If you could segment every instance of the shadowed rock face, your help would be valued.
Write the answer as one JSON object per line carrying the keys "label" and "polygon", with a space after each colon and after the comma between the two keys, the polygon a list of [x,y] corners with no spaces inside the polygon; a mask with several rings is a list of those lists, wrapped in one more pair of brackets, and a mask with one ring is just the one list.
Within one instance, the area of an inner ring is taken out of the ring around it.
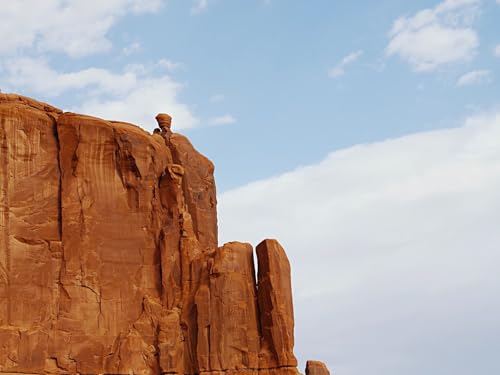
{"label": "shadowed rock face", "polygon": [[157,116],[162,131],[152,135],[133,125],[69,113],[21,96],[0,94],[0,373],[55,374],[176,374],[222,373],[297,374],[297,362],[293,353],[293,311],[289,263],[282,247],[274,240],[266,240],[257,246],[258,278],[257,284],[252,245],[234,242],[218,247],[214,165],[195,150],[186,138],[170,131],[170,116]]}

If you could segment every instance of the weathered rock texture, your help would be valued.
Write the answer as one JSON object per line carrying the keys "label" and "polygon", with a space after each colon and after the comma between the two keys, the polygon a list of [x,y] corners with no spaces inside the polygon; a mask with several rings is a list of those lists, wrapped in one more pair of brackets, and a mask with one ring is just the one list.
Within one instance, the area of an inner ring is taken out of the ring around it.
{"label": "weathered rock texture", "polygon": [[61,111],[51,106],[20,96],[0,93],[0,373],[47,374],[188,374],[210,373],[296,374],[297,362],[293,353],[293,312],[289,262],[282,247],[274,240],[266,240],[257,246],[258,280],[255,275],[252,245],[234,242],[218,247],[216,197],[212,163],[196,151],[185,137],[171,132],[169,115],[158,115],[160,129],[152,135],[131,124],[113,122]]}

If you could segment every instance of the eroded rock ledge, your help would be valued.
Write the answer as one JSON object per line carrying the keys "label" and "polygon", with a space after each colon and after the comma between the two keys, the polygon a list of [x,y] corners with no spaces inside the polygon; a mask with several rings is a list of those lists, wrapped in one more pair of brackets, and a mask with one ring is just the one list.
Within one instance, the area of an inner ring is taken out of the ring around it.
{"label": "eroded rock ledge", "polygon": [[218,247],[215,185],[212,163],[195,150],[186,137],[170,132],[170,116],[157,116],[161,128],[152,135],[133,125],[68,113],[28,98],[10,94],[0,94],[0,373],[47,374],[211,374],[297,375],[293,333],[294,327],[289,261],[277,240],[265,240],[257,246],[258,272],[256,277],[252,245],[234,242]]}

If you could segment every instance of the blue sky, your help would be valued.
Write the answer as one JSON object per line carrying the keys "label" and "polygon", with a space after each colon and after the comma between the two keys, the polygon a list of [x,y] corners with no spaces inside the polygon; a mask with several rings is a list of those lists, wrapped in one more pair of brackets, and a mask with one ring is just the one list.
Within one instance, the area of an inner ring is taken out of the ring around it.
{"label": "blue sky", "polygon": [[[433,56],[431,51],[423,51],[438,63],[428,71],[419,71],[396,52],[389,56],[390,32],[396,19],[403,16],[412,17],[424,9],[433,9],[439,3],[431,1],[410,2],[406,1],[354,2],[265,0],[245,1],[211,0],[204,2],[147,0],[143,9],[135,9],[134,1],[114,1],[105,10],[100,4],[83,19],[79,30],[74,31],[70,17],[79,18],[77,13],[68,15],[67,24],[59,21],[25,30],[34,40],[3,49],[3,56],[15,65],[20,57],[41,60],[60,75],[96,67],[121,76],[130,65],[152,66],[162,60],[171,62],[171,69],[148,71],[142,80],[168,75],[178,86],[176,101],[187,106],[190,113],[198,119],[196,128],[186,131],[199,148],[216,162],[219,187],[222,191],[302,165],[319,161],[330,151],[354,144],[379,140],[424,130],[454,126],[467,115],[497,105],[499,59],[493,51],[500,41],[497,23],[500,16],[500,7],[493,1],[453,1],[457,6],[434,23],[459,29],[470,29],[476,34],[477,44],[465,47],[464,54],[446,61],[446,56]],[[96,82],[81,83],[79,87],[70,84],[55,94],[50,85],[41,83],[36,90],[31,83],[22,84],[4,73],[1,81],[4,90],[18,91],[44,99],[68,109],[87,109],[100,114],[99,110],[82,104]],[[457,87],[459,77],[471,71],[487,71],[483,81]],[[45,11],[61,12],[67,1],[46,1]],[[95,26],[97,32],[67,48],[72,31],[79,38]],[[328,75],[347,56],[355,57],[343,67],[343,75],[333,76]],[[469,20],[459,19],[456,25],[447,24],[446,17],[469,18],[460,13],[470,15]],[[106,86],[103,97],[117,97]],[[24,20],[13,18],[12,27]],[[143,121],[142,126],[150,128],[154,124]],[[164,111],[169,111],[169,103],[165,100]],[[226,126],[209,126],[221,121]],[[52,35],[69,33],[66,38]]]}
{"label": "blue sky", "polygon": [[498,243],[500,192],[500,136],[500,0],[393,1],[205,0],[74,0],[22,0],[2,5],[0,33],[11,36],[0,41],[0,90],[32,96],[68,110],[137,123],[152,131],[156,112],[168,112],[174,116],[173,128],[188,135],[196,146],[215,163],[219,194],[221,239],[257,242],[264,237],[280,237],[292,259],[297,310],[297,350],[302,361],[313,356],[325,360],[338,375],[384,374],[493,374],[500,370],[493,357],[499,348],[498,297],[500,255],[494,245]]}

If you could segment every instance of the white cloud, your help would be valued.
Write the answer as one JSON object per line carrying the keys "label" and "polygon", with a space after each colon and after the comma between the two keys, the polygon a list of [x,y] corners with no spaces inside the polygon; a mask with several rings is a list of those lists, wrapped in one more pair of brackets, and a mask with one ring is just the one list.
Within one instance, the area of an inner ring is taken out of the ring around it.
{"label": "white cloud", "polygon": [[184,86],[174,81],[168,76],[145,78],[138,81],[137,85],[128,93],[108,99],[91,99],[85,102],[75,110],[78,112],[113,120],[120,120],[137,124],[146,129],[151,131],[157,126],[153,116],[159,113],[169,113],[173,118],[172,126],[174,131],[190,128],[198,125],[199,121],[191,111],[189,107],[179,101],[178,94]]}
{"label": "white cloud", "polygon": [[500,58],[500,44],[498,44],[494,49],[494,54],[495,56]]}
{"label": "white cloud", "polygon": [[377,143],[360,145],[332,153],[319,163],[223,193],[219,198],[219,225],[221,242],[237,239],[255,244],[267,237],[276,237],[283,243],[291,259],[295,300],[297,353],[301,359],[315,358],[325,360],[335,373],[358,375],[372,373],[390,375],[497,373],[500,367],[492,353],[498,352],[500,302],[498,298],[500,225],[500,113],[470,118],[461,127],[421,133]]}
{"label": "white cloud", "polygon": [[134,42],[128,46],[124,47],[122,50],[123,54],[127,56],[139,51],[141,48],[141,47],[140,43],[136,42]]}
{"label": "white cloud", "polygon": [[445,0],[434,8],[422,10],[411,17],[402,17],[396,20],[390,33],[390,41],[386,49],[388,56],[397,55],[403,60],[409,63],[416,72],[429,72],[447,64],[471,60],[475,56],[479,41],[476,31],[470,28],[479,11],[479,0]]}
{"label": "white cloud", "polygon": [[466,73],[459,77],[456,84],[458,87],[465,86],[484,83],[489,81],[491,79],[491,75],[490,71],[486,70],[475,70]]}
{"label": "white cloud", "polygon": [[215,117],[209,120],[209,124],[212,125],[227,125],[232,124],[236,122],[236,120],[233,116],[229,114],[226,114],[221,116]]}
{"label": "white cloud", "polygon": [[6,75],[5,80],[12,90],[27,89],[35,93],[50,97],[56,97],[67,91],[76,90],[88,89],[96,94],[108,93],[109,94],[119,94],[132,90],[137,84],[137,77],[135,73],[131,72],[126,72],[122,74],[117,74],[104,69],[92,68],[88,68],[80,71],[67,73],[60,73],[50,67],[46,60],[40,59],[21,58],[8,60],[3,65]]}
{"label": "white cloud", "polygon": [[178,62],[174,62],[170,60],[166,59],[162,59],[158,61],[157,65],[164,68],[168,71],[173,71],[178,69],[182,67],[182,64]]}
{"label": "white cloud", "polygon": [[35,0],[17,0],[4,2],[0,8],[0,34],[4,36],[0,45],[0,55],[14,54],[25,49],[33,49],[39,52],[61,52],[74,57],[79,57],[107,50],[111,47],[111,42],[106,36],[111,27],[122,17],[128,13],[135,13],[154,12],[158,11],[165,0],[50,0],[45,1]]}
{"label": "white cloud", "polygon": [[191,111],[188,106],[180,102],[178,96],[183,86],[162,71],[158,72],[157,67],[165,69],[164,60],[150,66],[138,64],[130,65],[121,73],[115,73],[104,69],[90,68],[79,71],[64,73],[58,72],[50,67],[46,60],[23,58],[10,60],[4,63],[5,80],[8,85],[7,91],[15,91],[24,90],[45,97],[56,97],[68,93],[79,95],[83,104],[71,110],[112,120],[121,120],[135,123],[149,130],[155,127],[154,117],[157,113],[166,112],[172,115],[174,129],[184,129],[196,126],[199,121]]}
{"label": "white cloud", "polygon": [[345,74],[345,68],[349,65],[353,63],[357,60],[362,56],[363,52],[362,50],[358,50],[351,53],[346,56],[336,65],[330,69],[329,68],[328,75],[332,78],[337,78]]}
{"label": "white cloud", "polygon": [[208,6],[208,0],[194,0],[194,3],[191,9],[191,11],[193,14],[197,14],[202,12],[206,10]]}

